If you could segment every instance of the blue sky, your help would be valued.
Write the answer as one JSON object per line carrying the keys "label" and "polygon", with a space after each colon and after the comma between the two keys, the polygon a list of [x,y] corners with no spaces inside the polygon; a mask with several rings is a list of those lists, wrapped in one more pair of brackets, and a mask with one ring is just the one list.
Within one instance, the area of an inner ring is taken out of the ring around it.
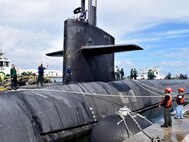
{"label": "blue sky", "polygon": [[[167,75],[168,71],[172,73],[172,75],[177,75],[181,73],[186,74],[188,74],[189,69],[188,64],[189,66],[189,40],[188,42],[189,36],[189,25],[185,23],[174,22],[170,23],[163,23],[159,25],[125,36],[122,38],[127,40],[127,39],[132,41],[134,39],[133,43],[137,43],[140,46],[144,48],[144,50],[143,51],[139,51],[127,53],[116,54],[116,59],[117,61],[122,60],[122,61],[126,58],[130,59],[126,62],[127,66],[122,66],[124,67],[128,75],[129,73],[129,68],[135,67],[139,70],[143,68],[151,68],[157,66],[161,69],[162,74]],[[123,65],[120,61],[116,63],[120,66]]]}
{"label": "blue sky", "polygon": [[[143,51],[116,53],[115,64],[125,69],[125,75],[129,75],[130,68],[134,67],[138,69],[145,68],[150,68],[156,66],[160,68],[162,73],[165,75],[170,71],[174,76],[181,73],[185,74],[189,74],[189,9],[189,0],[144,0],[140,1],[136,0],[97,0],[97,26],[114,36],[116,40],[116,44],[136,44],[144,48]],[[0,48],[11,61],[16,64],[17,67],[24,69],[36,68],[41,62],[44,64],[49,64],[49,69],[62,69],[62,59],[46,57],[45,54],[52,51],[61,50],[63,47],[63,36],[64,20],[74,17],[73,12],[74,9],[80,6],[80,0],[26,0],[0,0]]]}

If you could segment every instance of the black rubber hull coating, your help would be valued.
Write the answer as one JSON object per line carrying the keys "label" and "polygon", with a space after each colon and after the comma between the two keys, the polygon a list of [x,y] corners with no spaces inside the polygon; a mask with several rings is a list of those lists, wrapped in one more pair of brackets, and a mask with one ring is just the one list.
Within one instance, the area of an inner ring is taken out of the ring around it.
{"label": "black rubber hull coating", "polygon": [[[149,121],[144,118],[138,117],[137,115],[133,115],[132,117],[128,115],[124,117],[125,123],[123,122],[123,118],[121,118],[118,114],[114,114],[102,119],[93,127],[90,138],[90,142],[122,142],[127,139],[128,139],[132,136],[141,131],[140,129],[144,130],[146,128],[152,125]],[[140,128],[138,127],[140,126]]]}
{"label": "black rubber hull coating", "polygon": [[65,85],[59,85],[38,89],[31,89],[5,92],[0,94],[0,134],[1,142],[26,142],[57,141],[66,139],[82,133],[91,129],[94,123],[106,116],[113,114],[125,105],[132,110],[139,110],[150,106],[159,102],[163,98],[157,97],[137,97],[140,96],[147,96],[164,95],[164,93],[160,93],[157,89],[164,91],[164,88],[168,86],[172,87],[175,93],[179,87],[184,87],[188,93],[189,89],[189,80],[139,80],[141,81],[126,80],[122,81],[114,81],[106,83],[104,82],[99,82],[81,83]]}

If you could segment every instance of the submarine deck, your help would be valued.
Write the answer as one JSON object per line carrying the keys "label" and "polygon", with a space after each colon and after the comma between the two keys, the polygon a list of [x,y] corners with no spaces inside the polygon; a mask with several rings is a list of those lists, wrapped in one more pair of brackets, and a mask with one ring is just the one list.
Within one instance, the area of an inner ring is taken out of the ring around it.
{"label": "submarine deck", "polygon": [[[167,142],[188,142],[189,140],[189,118],[184,118],[183,120],[177,119],[172,118],[173,122],[173,126],[168,128],[161,128],[159,124],[152,125],[152,126],[146,129],[145,130],[146,133],[149,134],[150,137],[154,137],[158,136],[163,139]],[[30,85],[19,87],[21,88],[16,91],[18,91],[30,89],[38,90],[39,89],[43,89],[47,87],[52,86],[62,85],[62,83],[52,83],[50,84],[44,84],[44,86],[42,87],[38,87],[35,85]],[[132,137],[129,141],[127,140],[122,142],[142,142],[140,141],[149,142],[147,141],[151,142],[151,141],[147,136],[146,138],[142,132],[139,133],[135,135],[137,136]],[[184,110],[189,110],[189,105],[188,105],[184,107]],[[174,117],[173,115],[172,117]],[[162,121],[163,123],[163,120]]]}

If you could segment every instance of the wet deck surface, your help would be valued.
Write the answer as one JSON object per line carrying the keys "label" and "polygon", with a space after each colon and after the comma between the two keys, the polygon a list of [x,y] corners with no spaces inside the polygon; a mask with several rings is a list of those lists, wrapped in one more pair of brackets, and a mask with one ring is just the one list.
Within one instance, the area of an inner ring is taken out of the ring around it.
{"label": "wet deck surface", "polygon": [[189,118],[185,118],[181,120],[182,119],[174,119],[173,117],[173,126],[168,128],[163,128],[164,132],[163,130],[164,137],[167,142],[180,142],[185,138],[188,133],[189,135]]}
{"label": "wet deck surface", "polygon": [[[184,119],[175,119],[173,114],[172,119],[172,127],[165,128],[161,128],[160,124],[155,124],[151,126],[144,130],[149,137],[153,138],[158,137],[166,142],[189,142],[189,119],[188,117],[184,117]],[[123,141],[125,142],[152,142],[152,140],[145,135],[145,134],[141,132],[137,134],[132,138],[128,141],[128,140]],[[189,105],[188,105],[184,107],[184,111],[189,110]]]}

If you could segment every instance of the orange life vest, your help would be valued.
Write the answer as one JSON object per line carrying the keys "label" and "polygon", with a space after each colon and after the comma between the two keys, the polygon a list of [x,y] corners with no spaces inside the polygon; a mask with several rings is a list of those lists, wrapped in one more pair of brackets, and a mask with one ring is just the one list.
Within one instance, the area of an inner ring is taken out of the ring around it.
{"label": "orange life vest", "polygon": [[[183,104],[185,100],[185,96],[180,94],[181,95],[177,95],[176,100],[177,101],[180,99],[180,104]],[[181,96],[183,98],[180,98]]]}
{"label": "orange life vest", "polygon": [[[169,94],[165,94],[168,95],[170,99],[168,100],[166,105],[164,107],[168,108],[169,107],[172,105],[172,96]],[[165,101],[165,96],[161,103],[162,105]]]}

